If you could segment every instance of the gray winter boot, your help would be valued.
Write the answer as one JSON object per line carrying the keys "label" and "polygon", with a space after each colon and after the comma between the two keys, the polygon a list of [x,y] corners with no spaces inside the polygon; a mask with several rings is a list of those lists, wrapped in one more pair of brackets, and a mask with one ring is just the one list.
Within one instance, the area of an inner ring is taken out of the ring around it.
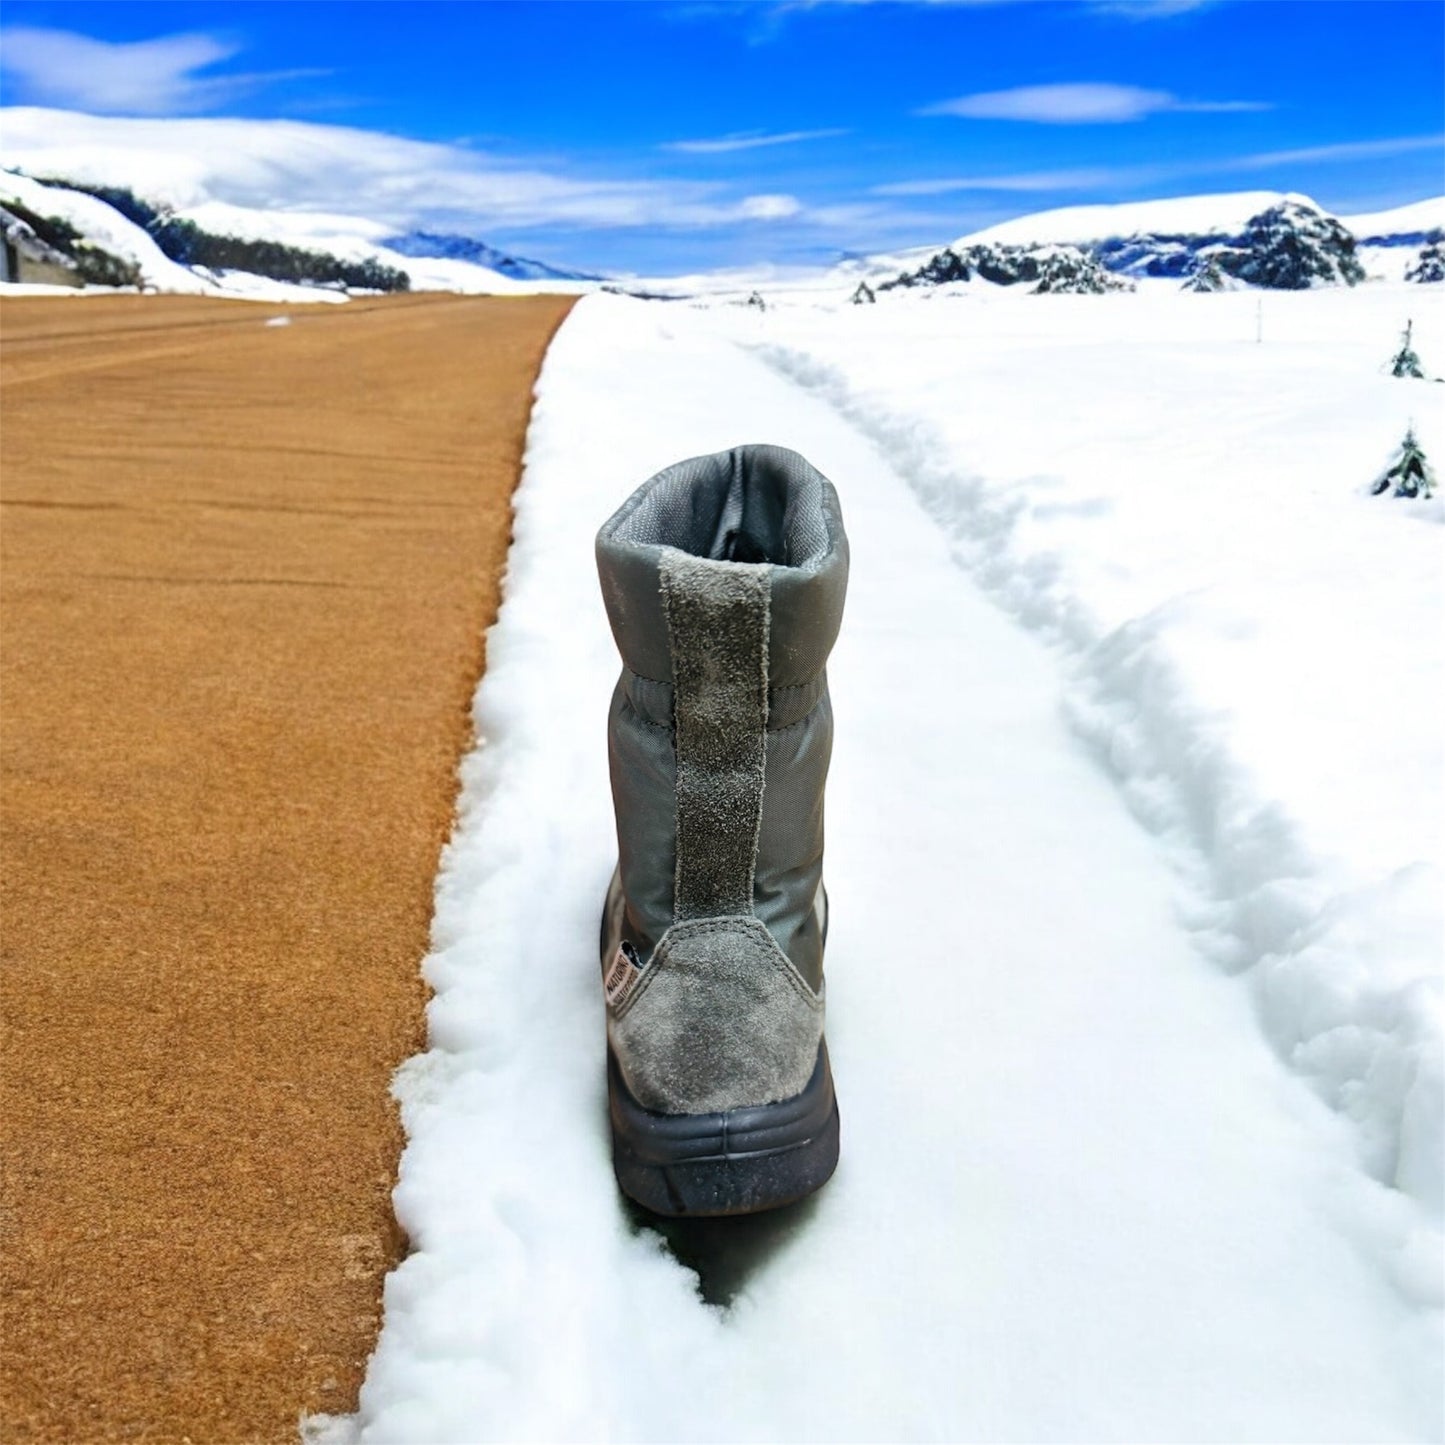
{"label": "gray winter boot", "polygon": [[609,755],[620,855],[602,918],[602,965],[608,1017],[610,1107],[615,1171],[623,1191],[647,1208],[666,1215],[717,1215],[760,1211],[800,1198],[824,1184],[837,1164],[838,1116],[823,1034],[823,957],[828,908],[822,881],[824,791],[833,726],[824,668],[841,623],[848,572],[848,549],[835,488],[798,454],[774,446],[749,446],[677,463],[645,483],[602,528],[596,543],[602,591],[624,668],[609,711]]}

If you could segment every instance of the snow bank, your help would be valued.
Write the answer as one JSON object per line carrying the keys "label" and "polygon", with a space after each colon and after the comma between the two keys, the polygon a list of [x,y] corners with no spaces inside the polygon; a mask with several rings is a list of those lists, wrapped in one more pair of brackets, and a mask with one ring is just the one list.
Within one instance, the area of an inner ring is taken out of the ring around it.
{"label": "snow bank", "polygon": [[[1141,819],[1165,841],[1188,886],[1183,911],[1200,949],[1231,973],[1248,973],[1265,1029],[1283,1055],[1356,1125],[1364,1165],[1440,1218],[1442,1209],[1442,789],[1445,766],[1439,730],[1411,724],[1433,715],[1445,690],[1444,505],[1367,497],[1364,488],[1412,419],[1428,453],[1445,454],[1441,407],[1429,383],[1394,381],[1383,370],[1404,317],[1415,314],[1420,354],[1445,364],[1445,329],[1410,287],[1286,297],[1172,295],[1157,286],[1138,298],[978,298],[936,307],[881,305],[862,314],[791,313],[775,320],[763,354],[786,375],[824,396],[893,458],[974,575],[1019,618],[1064,646],[1073,669],[1067,712]],[[1410,1287],[1440,1298],[1438,1240],[1410,1253]]]}

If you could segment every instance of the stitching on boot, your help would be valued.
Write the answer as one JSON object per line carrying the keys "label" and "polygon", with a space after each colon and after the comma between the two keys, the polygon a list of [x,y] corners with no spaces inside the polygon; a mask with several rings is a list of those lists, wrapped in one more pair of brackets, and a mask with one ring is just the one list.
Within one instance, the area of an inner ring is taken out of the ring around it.
{"label": "stitching on boot", "polygon": [[767,721],[770,566],[716,561],[665,548],[660,576],[674,677],[674,723],[677,771],[674,919],[679,921],[728,915],[750,915],[765,774]]}

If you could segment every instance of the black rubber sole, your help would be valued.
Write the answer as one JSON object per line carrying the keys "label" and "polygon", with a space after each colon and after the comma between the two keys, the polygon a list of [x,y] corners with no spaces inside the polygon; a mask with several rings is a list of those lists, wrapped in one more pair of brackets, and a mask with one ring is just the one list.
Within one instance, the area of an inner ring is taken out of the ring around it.
{"label": "black rubber sole", "polygon": [[646,1110],[631,1096],[609,1049],[608,1078],[614,1171],[625,1195],[653,1213],[671,1217],[706,1217],[757,1213],[798,1201],[820,1188],[834,1174],[839,1152],[839,1116],[825,1044],[821,1046],[809,1085],[796,1097],[770,1104],[701,1115],[665,1115]]}

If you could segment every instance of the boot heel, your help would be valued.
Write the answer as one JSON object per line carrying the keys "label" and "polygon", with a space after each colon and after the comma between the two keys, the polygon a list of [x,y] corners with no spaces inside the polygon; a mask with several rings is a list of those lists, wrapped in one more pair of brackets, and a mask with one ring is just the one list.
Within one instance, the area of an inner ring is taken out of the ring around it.
{"label": "boot heel", "polygon": [[820,1047],[811,1080],[801,1093],[787,1100],[711,1114],[669,1115],[646,1110],[633,1098],[609,1049],[608,1083],[615,1174],[623,1193],[648,1210],[667,1217],[702,1217],[754,1213],[795,1202],[818,1190],[833,1174],[839,1154],[839,1115],[825,1046]]}

